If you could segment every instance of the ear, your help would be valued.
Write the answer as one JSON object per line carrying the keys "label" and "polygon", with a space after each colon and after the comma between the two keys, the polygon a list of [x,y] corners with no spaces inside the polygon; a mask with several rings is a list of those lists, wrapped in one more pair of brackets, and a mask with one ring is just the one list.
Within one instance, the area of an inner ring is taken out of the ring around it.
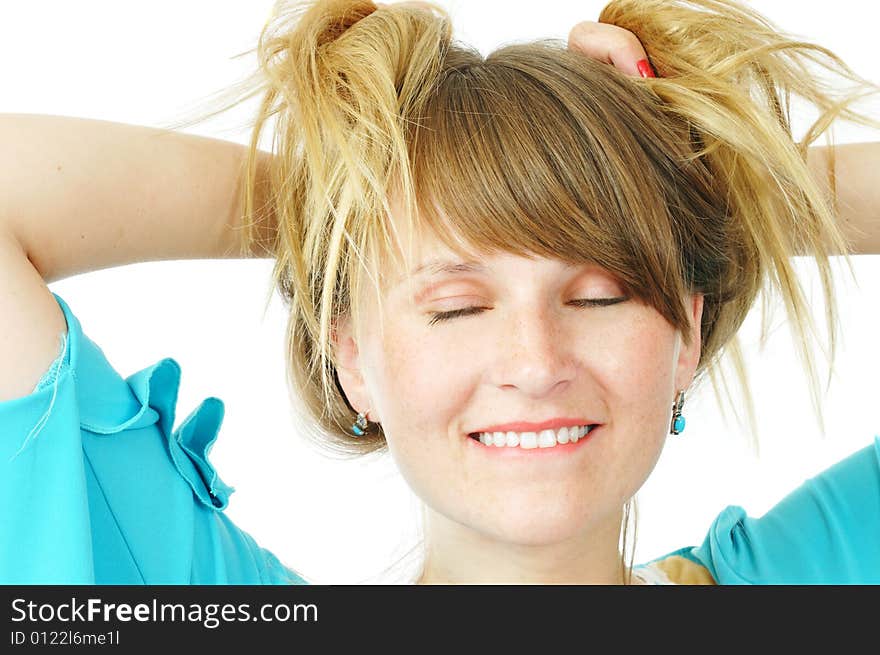
{"label": "ear", "polygon": [[367,390],[362,373],[359,347],[354,337],[349,318],[345,317],[331,329],[331,342],[336,361],[336,370],[340,385],[350,405],[358,412],[368,412],[368,419],[373,422],[379,422],[377,409],[373,406]]}
{"label": "ear", "polygon": [[676,393],[680,390],[685,390],[692,382],[701,354],[701,323],[704,300],[704,295],[699,293],[690,296],[691,319],[691,345],[685,345],[682,338],[678,358],[675,379]]}

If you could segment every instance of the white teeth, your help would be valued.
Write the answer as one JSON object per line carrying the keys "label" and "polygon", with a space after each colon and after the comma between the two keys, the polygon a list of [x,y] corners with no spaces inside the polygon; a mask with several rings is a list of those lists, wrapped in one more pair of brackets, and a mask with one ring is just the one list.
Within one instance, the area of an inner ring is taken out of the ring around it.
{"label": "white teeth", "polygon": [[[559,430],[556,436],[556,441],[560,444],[564,444],[568,443],[570,439],[569,432],[569,428],[564,427]],[[574,428],[575,431],[578,428]]]}
{"label": "white teeth", "polygon": [[544,448],[552,447],[556,445],[556,434],[554,430],[548,429],[540,432],[538,436],[537,442],[539,447]]}
{"label": "white teeth", "polygon": [[559,444],[576,443],[590,431],[589,426],[579,426],[565,427],[555,431],[549,429],[539,432],[527,432],[521,433],[509,432],[479,433],[479,440],[483,445],[498,447],[519,447],[524,449],[549,448]]}

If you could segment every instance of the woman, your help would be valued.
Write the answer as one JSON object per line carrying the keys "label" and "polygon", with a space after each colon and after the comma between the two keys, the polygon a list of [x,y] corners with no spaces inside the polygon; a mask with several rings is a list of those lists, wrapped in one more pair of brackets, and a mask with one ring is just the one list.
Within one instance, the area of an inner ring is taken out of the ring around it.
{"label": "woman", "polygon": [[[241,253],[276,257],[276,280],[289,306],[290,375],[313,436],[345,451],[368,452],[388,446],[409,485],[425,503],[427,556],[418,583],[527,582],[547,583],[877,581],[879,563],[870,556],[880,521],[878,503],[875,443],[801,488],[759,521],[725,509],[700,548],[685,548],[633,572],[625,557],[630,500],[651,472],[667,437],[684,429],[685,399],[727,350],[736,358],[736,332],[764,285],[776,286],[805,345],[810,318],[788,258],[796,254],[813,255],[829,289],[828,255],[864,251],[840,227],[829,205],[823,151],[808,159],[807,148],[837,115],[869,124],[802,72],[809,55],[840,76],[863,84],[832,55],[784,38],[742,5],[728,2],[611,2],[595,23],[573,30],[570,50],[544,43],[505,47],[486,59],[452,42],[449,22],[424,7],[331,0],[279,8],[261,38],[255,89],[266,92],[248,158]],[[74,271],[67,244],[54,248],[12,210],[4,221],[2,262],[13,291],[3,297],[10,366],[1,378],[0,424],[13,438],[3,443],[4,518],[2,580],[11,582],[190,583],[303,582],[223,515],[230,492],[205,457],[222,420],[222,406],[209,399],[173,431],[179,366],[168,359],[123,380],[82,332],[70,308],[44,284]],[[156,237],[138,229],[88,245],[92,269],[154,256],[229,253],[236,231],[196,220]],[[785,92],[803,95],[821,111],[814,129],[802,143],[792,142]],[[233,177],[238,152],[212,143],[212,176]],[[275,158],[255,149],[265,121],[277,113]],[[869,165],[873,146],[847,152]],[[66,332],[59,358],[54,337]]]}

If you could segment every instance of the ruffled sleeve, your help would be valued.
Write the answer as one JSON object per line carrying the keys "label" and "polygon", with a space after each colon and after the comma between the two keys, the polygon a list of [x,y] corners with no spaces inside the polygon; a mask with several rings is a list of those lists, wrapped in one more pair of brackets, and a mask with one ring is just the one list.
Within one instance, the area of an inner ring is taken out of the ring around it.
{"label": "ruffled sleeve", "polygon": [[83,333],[79,322],[63,299],[54,294],[67,320],[67,332],[61,336],[61,353],[30,395],[0,403],[0,561],[0,584],[305,584],[305,580],[233,523],[223,512],[234,489],[221,479],[207,457],[223,422],[224,404],[219,398],[207,398],[174,429],[181,368],[175,360],[166,358],[124,379],[110,365],[100,348]]}
{"label": "ruffled sleeve", "polygon": [[728,506],[714,521],[702,545],[682,554],[706,567],[719,584],[880,584],[880,437],[875,437],[872,444],[860,450],[808,480],[760,518],[750,518],[740,506]]}

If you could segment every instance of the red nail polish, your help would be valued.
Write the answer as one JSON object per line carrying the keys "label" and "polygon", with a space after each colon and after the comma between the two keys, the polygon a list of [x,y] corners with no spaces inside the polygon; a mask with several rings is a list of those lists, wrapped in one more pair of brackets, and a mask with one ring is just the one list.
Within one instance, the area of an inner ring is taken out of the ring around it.
{"label": "red nail polish", "polygon": [[652,68],[647,59],[641,59],[636,64],[637,68],[640,74],[644,78],[652,78],[656,77],[654,73]]}

